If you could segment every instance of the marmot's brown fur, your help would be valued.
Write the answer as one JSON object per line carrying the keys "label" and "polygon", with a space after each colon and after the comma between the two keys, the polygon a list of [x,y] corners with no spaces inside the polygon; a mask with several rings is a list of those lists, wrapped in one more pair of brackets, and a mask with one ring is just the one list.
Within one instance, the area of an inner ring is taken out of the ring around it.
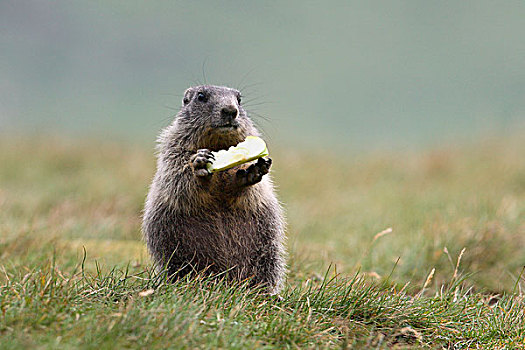
{"label": "marmot's brown fur", "polygon": [[182,107],[172,124],[165,128],[159,137],[157,171],[150,188],[145,205],[142,229],[147,246],[156,264],[161,267],[166,266],[170,275],[181,276],[191,271],[216,273],[227,272],[228,276],[238,280],[251,279],[253,284],[262,284],[272,293],[276,293],[281,289],[285,273],[284,222],[281,208],[274,192],[271,180],[267,174],[271,165],[271,159],[260,159],[255,163],[241,165],[225,171],[211,174],[206,169],[206,165],[213,157],[211,151],[217,151],[237,144],[250,135],[260,136],[258,131],[242,106],[239,91],[225,87],[205,85],[190,88],[185,92]]}

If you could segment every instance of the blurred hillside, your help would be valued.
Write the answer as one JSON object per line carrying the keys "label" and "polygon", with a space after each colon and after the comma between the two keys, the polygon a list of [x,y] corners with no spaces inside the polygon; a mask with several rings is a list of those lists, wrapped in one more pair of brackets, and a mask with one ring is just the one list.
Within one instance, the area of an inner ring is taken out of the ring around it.
{"label": "blurred hillside", "polygon": [[427,146],[475,136],[488,130],[505,131],[525,120],[525,21],[525,5],[522,1],[492,2],[487,0],[472,2],[359,2],[335,1],[330,3],[282,2],[178,2],[101,1],[97,2],[40,1],[28,2],[5,0],[0,3],[0,131],[70,132],[151,142],[159,129],[166,125],[180,104],[181,94],[186,87],[203,81],[242,88],[249,111],[262,115],[258,120],[274,143],[313,145],[344,145],[361,148]]}

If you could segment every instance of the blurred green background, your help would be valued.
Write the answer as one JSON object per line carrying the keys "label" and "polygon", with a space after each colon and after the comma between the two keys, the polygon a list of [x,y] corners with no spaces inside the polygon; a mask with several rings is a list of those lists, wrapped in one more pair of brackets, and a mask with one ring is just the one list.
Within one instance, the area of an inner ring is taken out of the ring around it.
{"label": "blurred green background", "polygon": [[504,133],[525,121],[525,1],[395,1],[333,1],[329,2],[281,1],[246,2],[236,1],[170,1],[156,2],[134,1],[1,1],[0,7],[0,130],[12,132],[80,134],[152,143],[159,129],[166,125],[179,107],[182,93],[188,86],[204,82],[241,88],[245,96],[246,105],[272,142],[285,145],[318,146],[347,146],[355,149],[429,147],[445,142],[469,139],[488,132]]}

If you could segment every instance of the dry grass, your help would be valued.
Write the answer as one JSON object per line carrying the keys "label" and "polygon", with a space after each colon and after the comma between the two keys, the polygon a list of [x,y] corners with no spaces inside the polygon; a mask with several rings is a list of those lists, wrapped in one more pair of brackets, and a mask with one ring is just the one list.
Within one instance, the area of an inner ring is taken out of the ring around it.
{"label": "dry grass", "polygon": [[[200,279],[171,285],[159,284],[149,269],[149,261],[140,238],[140,212],[154,168],[153,150],[128,144],[59,138],[3,138],[0,142],[0,272],[0,306],[0,339],[11,339],[11,347],[44,345],[55,348],[61,341],[69,346],[106,347],[120,339],[120,346],[164,347],[167,341],[181,341],[187,347],[308,347],[349,345],[384,348],[397,344],[420,346],[495,347],[517,345],[524,335],[522,281],[519,276],[525,261],[525,137],[519,133],[511,137],[486,139],[470,145],[423,152],[358,154],[342,156],[318,151],[308,155],[296,151],[271,149],[275,164],[272,171],[287,213],[290,257],[290,274],[284,300],[275,303],[252,291]],[[87,251],[83,274],[79,267]]]}

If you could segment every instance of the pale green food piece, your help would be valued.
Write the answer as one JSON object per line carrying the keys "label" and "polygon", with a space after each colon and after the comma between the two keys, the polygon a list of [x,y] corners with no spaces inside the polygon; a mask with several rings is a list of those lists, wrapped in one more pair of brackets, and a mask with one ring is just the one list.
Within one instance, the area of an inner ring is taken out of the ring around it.
{"label": "pale green food piece", "polygon": [[211,163],[207,163],[207,170],[210,172],[219,172],[251,161],[269,155],[267,147],[265,143],[261,138],[254,136],[248,136],[245,140],[236,146],[232,146],[227,150],[221,150],[217,152],[212,152],[216,159]]}

